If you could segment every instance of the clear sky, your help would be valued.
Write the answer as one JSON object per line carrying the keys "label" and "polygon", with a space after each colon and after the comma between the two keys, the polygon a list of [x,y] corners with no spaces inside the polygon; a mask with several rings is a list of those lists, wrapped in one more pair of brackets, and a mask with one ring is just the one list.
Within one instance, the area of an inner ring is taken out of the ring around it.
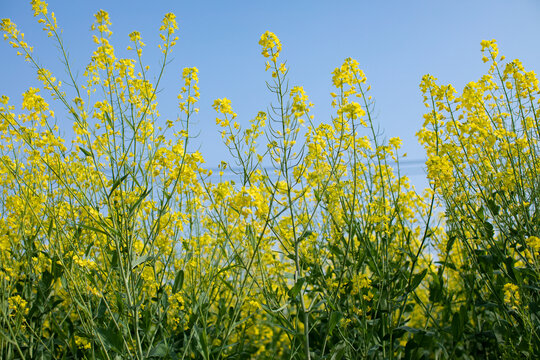
{"label": "clear sky", "polygon": [[[509,59],[519,58],[528,70],[538,71],[540,63],[540,1],[531,0],[381,1],[318,1],[314,0],[172,1],[103,1],[49,0],[49,11],[55,11],[73,65],[79,72],[79,81],[94,47],[89,28],[93,21],[93,14],[101,9],[108,11],[112,20],[113,42],[119,56],[127,56],[128,34],[134,30],[139,30],[146,45],[142,58],[157,72],[159,55],[157,31],[164,13],[175,12],[179,24],[178,41],[159,94],[160,112],[165,118],[177,118],[176,97],[181,83],[180,74],[183,67],[197,66],[199,70],[201,97],[196,127],[200,134],[194,145],[203,153],[209,167],[214,167],[227,157],[215,124],[215,113],[211,106],[214,99],[225,97],[230,99],[240,122],[245,124],[261,110],[266,110],[271,99],[265,85],[271,74],[264,72],[264,61],[258,43],[261,34],[267,30],[275,32],[284,47],[280,58],[287,60],[291,85],[302,85],[314,104],[315,122],[328,121],[334,110],[330,107],[331,73],[347,57],[355,58],[367,75],[376,104],[376,119],[386,137],[400,136],[404,140],[403,151],[408,153],[408,170],[415,184],[424,186],[422,166],[416,161],[424,158],[423,149],[417,144],[415,133],[422,127],[424,108],[418,85],[423,74],[431,73],[442,83],[451,83],[460,91],[467,82],[477,80],[489,67],[481,62],[480,41],[484,39],[496,39],[501,53]],[[56,47],[44,34],[34,18],[28,1],[0,0],[0,18],[11,18],[26,35],[26,40],[34,47],[40,61],[60,79],[66,78]],[[8,95],[18,103],[23,92],[30,86],[39,86],[31,68],[4,42],[0,42],[0,94]],[[58,123],[70,128],[72,123],[58,118]]]}

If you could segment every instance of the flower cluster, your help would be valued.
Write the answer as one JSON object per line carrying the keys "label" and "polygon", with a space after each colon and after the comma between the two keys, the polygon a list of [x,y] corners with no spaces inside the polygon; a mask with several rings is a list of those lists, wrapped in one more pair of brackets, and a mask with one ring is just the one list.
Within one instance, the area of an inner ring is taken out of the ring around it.
{"label": "flower cluster", "polygon": [[[215,119],[231,157],[222,159],[216,177],[192,144],[192,126],[200,98],[199,71],[195,66],[182,69],[178,98],[180,113],[176,122],[160,115],[157,92],[178,27],[174,14],[166,14],[160,27],[163,64],[154,78],[141,56],[144,43],[138,30],[128,34],[135,59],[116,57],[108,13],[99,10],[92,28],[96,47],[81,84],[68,75],[68,87],[33,59],[32,49],[12,21],[3,19],[1,29],[7,42],[36,67],[40,85],[24,91],[19,109],[3,94],[0,103],[0,358],[118,358],[145,359],[151,357],[292,359],[347,358],[492,358],[531,357],[540,352],[538,311],[540,262],[539,145],[540,132],[539,81],[518,59],[503,65],[495,41],[482,41],[483,60],[491,62],[488,73],[459,93],[450,85],[438,85],[433,75],[424,76],[420,85],[427,111],[418,138],[427,151],[426,168],[431,187],[420,194],[400,169],[401,138],[381,139],[372,120],[374,106],[366,76],[355,59],[348,58],[332,72],[332,117],[314,122],[308,95],[302,86],[288,86],[289,69],[277,60],[283,48],[276,34],[266,31],[261,37],[262,54],[272,72],[267,84],[276,101],[246,120],[234,112],[229,98],[216,99],[212,106],[219,116]],[[33,0],[32,9],[67,61],[56,20],[43,1]],[[72,122],[73,138],[63,137],[54,117],[64,112]]]}
{"label": "flower cluster", "polygon": [[260,39],[259,44],[262,48],[262,55],[266,58],[270,58],[272,62],[276,62],[282,49],[281,43],[277,36],[273,32],[267,31],[263,34],[262,34]]}

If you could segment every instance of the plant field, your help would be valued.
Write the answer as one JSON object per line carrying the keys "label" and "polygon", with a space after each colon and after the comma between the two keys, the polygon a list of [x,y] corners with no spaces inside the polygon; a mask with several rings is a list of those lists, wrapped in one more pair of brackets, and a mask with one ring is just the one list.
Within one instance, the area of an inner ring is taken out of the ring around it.
{"label": "plant field", "polygon": [[[198,68],[184,68],[178,98],[180,117],[173,120],[158,112],[158,90],[176,40],[177,23],[174,14],[166,14],[160,26],[162,65],[154,82],[141,58],[145,45],[139,32],[129,34],[132,58],[117,58],[112,43],[109,15],[104,11],[97,12],[92,29],[96,48],[80,82],[75,80],[55,17],[42,0],[32,0],[32,10],[67,67],[62,81],[38,62],[31,45],[13,22],[3,18],[0,27],[5,39],[36,74],[42,86],[24,92],[21,109],[16,109],[5,95],[0,100],[0,359],[17,359],[535,359],[540,353],[540,88],[535,72],[525,70],[519,60],[506,61],[493,41],[481,41],[486,74],[459,92],[450,85],[440,85],[432,75],[423,76],[420,86],[425,106],[424,125],[416,135],[426,152],[426,170],[431,187],[419,193],[400,171],[401,139],[380,137],[373,119],[374,105],[368,80],[356,60],[348,58],[332,72],[334,115],[329,119],[313,119],[309,97],[301,86],[289,85],[281,41],[270,31],[260,36],[261,70],[268,73],[267,85],[275,100],[248,123],[240,122],[229,99],[215,99],[216,125],[230,153],[229,162],[222,162],[219,170],[234,169],[235,180],[227,180],[205,168],[202,154],[192,149],[190,128],[199,109]],[[74,139],[63,138],[54,112],[69,114],[61,123],[72,123]]]}

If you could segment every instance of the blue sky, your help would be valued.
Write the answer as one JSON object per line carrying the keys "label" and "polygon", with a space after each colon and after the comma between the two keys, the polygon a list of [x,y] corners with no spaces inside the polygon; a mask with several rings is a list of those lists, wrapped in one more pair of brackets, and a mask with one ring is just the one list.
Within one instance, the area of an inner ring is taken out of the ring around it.
{"label": "blue sky", "polygon": [[[423,122],[424,107],[418,85],[423,74],[431,73],[442,83],[451,83],[460,91],[468,81],[477,80],[488,68],[481,60],[480,41],[484,39],[497,39],[500,50],[509,59],[519,58],[528,70],[538,71],[540,62],[539,31],[540,1],[465,0],[449,1],[254,1],[101,1],[50,0],[49,11],[55,11],[73,65],[82,81],[82,74],[94,47],[89,29],[95,12],[101,9],[108,11],[112,20],[113,42],[119,56],[127,56],[128,34],[134,30],[140,31],[146,46],[143,58],[155,72],[159,69],[158,28],[165,12],[175,12],[180,27],[178,44],[173,52],[173,61],[168,66],[158,99],[162,116],[173,119],[177,117],[176,98],[180,85],[182,67],[195,66],[199,68],[201,96],[196,128],[200,135],[193,145],[203,153],[209,167],[213,167],[227,157],[215,124],[215,113],[211,107],[213,99],[225,97],[230,99],[240,122],[245,123],[261,110],[266,110],[271,99],[265,84],[271,74],[264,72],[265,59],[261,56],[258,41],[263,31],[270,30],[280,38],[283,48],[281,58],[287,60],[291,85],[302,85],[314,104],[315,122],[328,121],[334,110],[330,107],[331,73],[347,57],[355,58],[367,75],[376,104],[376,120],[387,137],[400,136],[404,141],[403,150],[411,161],[408,168],[414,183],[424,186],[422,166],[413,161],[423,159],[424,153],[414,137]],[[41,63],[53,71],[59,79],[66,78],[56,47],[45,35],[33,15],[28,1],[0,0],[0,17],[12,19],[26,35],[26,40],[33,46]],[[10,96],[16,104],[20,102],[21,95],[28,87],[39,85],[30,67],[4,42],[0,42],[0,75],[2,82],[0,93]],[[61,126],[71,127],[69,120],[57,119]]]}

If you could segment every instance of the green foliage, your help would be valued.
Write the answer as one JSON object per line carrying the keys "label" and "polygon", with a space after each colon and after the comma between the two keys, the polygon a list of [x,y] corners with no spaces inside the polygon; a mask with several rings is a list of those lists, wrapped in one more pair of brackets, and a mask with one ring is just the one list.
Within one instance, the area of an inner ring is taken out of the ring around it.
{"label": "green foliage", "polygon": [[[226,98],[214,101],[218,124],[239,182],[212,178],[199,153],[190,149],[190,130],[199,97],[197,68],[183,69],[178,121],[164,120],[157,110],[157,89],[175,41],[176,16],[167,13],[160,27],[163,62],[154,85],[140,56],[144,45],[138,32],[129,34],[134,59],[117,59],[111,44],[108,13],[99,11],[93,29],[97,46],[81,84],[74,80],[55,18],[44,2],[33,0],[31,6],[47,34],[55,40],[66,63],[69,90],[37,61],[19,29],[7,18],[0,24],[7,40],[34,68],[43,87],[24,92],[21,112],[16,114],[5,95],[0,100],[0,358],[5,359],[333,359],[463,359],[534,358],[540,351],[539,260],[540,252],[538,196],[540,119],[538,79],[516,60],[502,67],[495,41],[483,41],[484,61],[492,63],[489,71],[478,83],[469,83],[459,97],[451,86],[438,86],[430,75],[423,77],[421,88],[428,111],[418,137],[426,149],[430,189],[419,195],[399,169],[401,139],[382,140],[372,119],[374,107],[366,77],[354,59],[348,59],[332,73],[334,116],[327,122],[315,123],[307,95],[301,86],[288,87],[288,68],[279,59],[283,47],[275,34],[266,31],[261,37],[262,54],[272,77],[266,85],[276,100],[244,127]],[[42,92],[72,117],[75,136],[71,148],[66,147]],[[232,166],[224,161],[219,170]]]}

